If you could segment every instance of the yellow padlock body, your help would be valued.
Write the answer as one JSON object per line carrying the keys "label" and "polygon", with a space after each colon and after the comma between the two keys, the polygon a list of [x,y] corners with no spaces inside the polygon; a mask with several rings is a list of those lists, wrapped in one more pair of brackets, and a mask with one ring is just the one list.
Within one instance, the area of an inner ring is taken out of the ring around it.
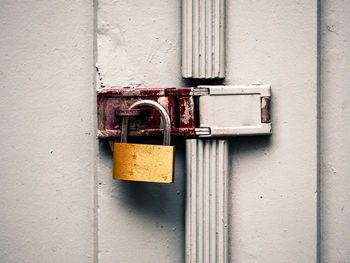
{"label": "yellow padlock body", "polygon": [[166,145],[153,145],[121,143],[114,143],[114,158],[113,179],[136,181],[167,183],[172,183],[174,179],[174,159],[175,147]]}

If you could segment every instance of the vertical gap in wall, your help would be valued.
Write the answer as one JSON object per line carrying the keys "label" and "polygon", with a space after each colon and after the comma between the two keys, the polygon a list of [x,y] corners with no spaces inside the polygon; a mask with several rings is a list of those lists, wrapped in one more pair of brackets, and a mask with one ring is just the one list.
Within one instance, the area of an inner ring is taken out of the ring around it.
{"label": "vertical gap in wall", "polygon": [[[93,167],[92,171],[93,171],[93,203],[93,249],[92,254],[93,252],[93,262],[98,263],[98,182],[97,165],[98,149],[97,142],[96,139],[93,145],[93,155],[92,153],[93,158],[92,163]],[[93,0],[93,58],[93,62],[94,68],[92,69],[93,75],[93,102],[92,104],[94,108],[92,111],[96,113],[97,108],[96,103],[96,99],[95,97],[96,91],[95,91],[97,83],[96,78],[96,72],[95,68],[97,56],[97,20],[98,0]],[[95,118],[94,121],[95,125],[94,130],[94,138],[98,138],[96,133],[97,129],[96,125],[97,121],[96,118],[97,114],[94,114]]]}
{"label": "vertical gap in wall", "polygon": [[225,195],[227,202],[227,210],[228,208],[226,222],[228,228],[227,232],[227,236],[226,240],[228,245],[227,246],[227,260],[232,258],[231,257],[232,251],[234,245],[231,239],[232,233],[231,223],[233,217],[232,212],[233,202],[233,198],[228,198],[233,196],[232,195],[232,190],[234,177],[233,173],[234,167],[234,163],[232,159],[232,156],[234,156],[234,150],[237,149],[229,146],[234,144],[231,138],[228,142],[227,151],[228,152],[224,155],[227,159],[225,161],[227,169],[226,187],[227,191],[226,196]]}
{"label": "vertical gap in wall", "polygon": [[322,27],[322,20],[321,22],[322,17],[321,0],[317,0],[317,207],[317,262],[320,263],[321,261],[321,219],[320,215],[321,211],[321,182],[320,178],[321,174],[321,132],[321,65],[321,44],[322,30],[321,25]]}

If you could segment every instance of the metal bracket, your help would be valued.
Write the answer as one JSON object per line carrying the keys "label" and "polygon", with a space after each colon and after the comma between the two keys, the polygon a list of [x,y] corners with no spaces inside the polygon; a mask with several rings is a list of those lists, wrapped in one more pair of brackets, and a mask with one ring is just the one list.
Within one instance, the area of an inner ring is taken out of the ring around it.
{"label": "metal bracket", "polygon": [[200,86],[194,89],[192,94],[199,97],[199,127],[195,129],[196,135],[200,137],[219,137],[245,135],[271,135],[270,110],[270,85],[256,84],[258,85],[219,86]]}
{"label": "metal bracket", "polygon": [[159,113],[154,109],[148,108],[128,110],[131,105],[138,101],[147,99],[155,101],[162,105],[167,111],[171,120],[171,134],[180,136],[195,137],[195,109],[192,93],[193,87],[183,88],[120,88],[102,89],[97,91],[98,132],[98,138],[120,138],[122,121],[123,117],[135,117],[130,121],[129,130],[129,135],[138,137],[149,136],[158,136],[162,135],[162,129],[160,129],[161,117]]}
{"label": "metal bracket", "polygon": [[161,136],[162,131],[159,127],[161,120],[160,115],[152,109],[138,109],[128,110],[131,104],[140,100],[153,100],[163,105],[168,112],[171,120],[171,134],[188,137],[219,137],[245,135],[271,135],[270,110],[270,85],[256,85],[220,86],[205,86],[178,88],[137,88],[103,89],[98,91],[97,98],[99,129],[98,138],[115,138],[120,137],[122,117],[134,117],[130,125],[130,136]]}

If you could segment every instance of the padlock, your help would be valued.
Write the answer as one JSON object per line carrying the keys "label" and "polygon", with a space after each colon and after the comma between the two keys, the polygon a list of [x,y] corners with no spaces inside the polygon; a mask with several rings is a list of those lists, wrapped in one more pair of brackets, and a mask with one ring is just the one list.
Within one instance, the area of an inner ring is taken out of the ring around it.
{"label": "padlock", "polygon": [[174,160],[175,146],[170,146],[171,132],[171,125],[170,118],[165,108],[157,102],[149,100],[143,100],[133,103],[128,110],[144,107],[151,107],[157,110],[160,114],[162,118],[163,132],[163,145],[135,144],[131,144],[127,143],[127,134],[129,119],[129,117],[124,117],[122,122],[121,135],[121,143],[114,143],[114,158],[113,179],[136,181],[164,183],[172,183],[174,180]]}

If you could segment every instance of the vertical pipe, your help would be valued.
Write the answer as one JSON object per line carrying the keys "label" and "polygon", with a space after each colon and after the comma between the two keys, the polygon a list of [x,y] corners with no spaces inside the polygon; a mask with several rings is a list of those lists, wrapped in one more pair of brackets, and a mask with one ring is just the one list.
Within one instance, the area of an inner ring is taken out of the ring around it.
{"label": "vertical pipe", "polygon": [[224,57],[225,53],[224,49],[225,45],[225,30],[224,26],[225,18],[225,0],[182,0],[182,76],[185,78],[210,79],[219,78],[224,78],[225,74],[225,64]]}
{"label": "vertical pipe", "polygon": [[187,183],[186,210],[186,263],[223,263],[227,261],[227,201],[226,197],[227,193],[227,154],[228,144],[227,140],[211,140],[191,139],[186,141],[186,161]]}

